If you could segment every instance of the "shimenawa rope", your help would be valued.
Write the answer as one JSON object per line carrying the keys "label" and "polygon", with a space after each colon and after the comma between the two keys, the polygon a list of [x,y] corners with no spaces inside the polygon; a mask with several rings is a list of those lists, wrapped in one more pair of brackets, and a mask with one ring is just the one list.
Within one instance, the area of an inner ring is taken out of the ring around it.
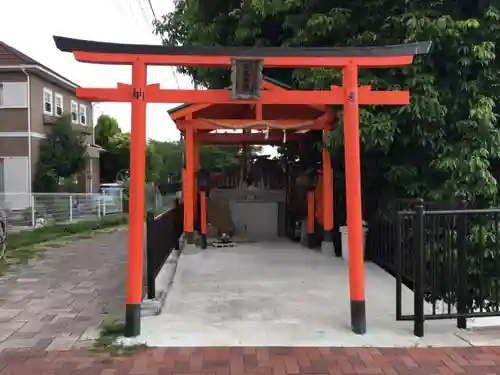
{"label": "shimenawa rope", "polygon": [[240,130],[246,129],[250,128],[254,126],[266,126],[266,130],[264,131],[266,141],[269,137],[269,133],[270,129],[277,129],[282,130],[284,135],[283,139],[283,143],[286,143],[286,131],[301,128],[305,126],[309,126],[314,124],[314,121],[306,121],[293,125],[280,125],[275,123],[271,123],[267,121],[256,121],[248,122],[244,124],[236,126],[229,124],[224,123],[224,122],[212,119],[208,119],[200,118],[200,119],[211,123],[215,125],[229,129]]}

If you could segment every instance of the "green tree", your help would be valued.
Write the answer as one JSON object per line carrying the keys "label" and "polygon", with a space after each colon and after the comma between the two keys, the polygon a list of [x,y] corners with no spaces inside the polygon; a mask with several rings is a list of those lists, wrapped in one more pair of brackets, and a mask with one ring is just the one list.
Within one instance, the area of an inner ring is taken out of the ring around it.
{"label": "green tree", "polygon": [[95,129],[95,140],[98,145],[104,148],[105,152],[101,153],[99,161],[100,167],[100,178],[102,182],[114,182],[118,173],[122,170],[129,168],[130,150],[130,137],[128,133],[122,133],[117,120],[111,116],[103,114],[99,116]]}
{"label": "green tree", "polygon": [[158,185],[166,183],[170,181],[180,181],[182,164],[182,156],[183,152],[180,142],[163,142],[150,140],[148,144],[151,159],[150,168],[154,171],[152,181],[158,184]]}
{"label": "green tree", "polygon": [[238,155],[240,150],[239,146],[230,145],[226,146],[216,145],[202,145],[200,149],[200,167],[208,171],[218,171],[220,172],[231,169],[239,165],[238,159]]}
{"label": "green tree", "polygon": [[[412,103],[406,108],[372,107],[361,110],[361,129],[363,160],[364,188],[379,194],[421,196],[446,199],[458,194],[466,194],[470,199],[493,200],[497,192],[496,180],[492,174],[491,163],[499,154],[500,138],[496,125],[498,110],[494,106],[499,96],[499,66],[495,51],[496,42],[500,36],[500,12],[490,2],[444,1],[417,1],[396,3],[389,0],[354,1],[284,0],[263,1],[259,0],[239,1],[177,0],[174,12],[164,16],[155,27],[167,45],[298,46],[379,45],[432,40],[434,47],[431,55],[417,58],[413,65],[402,69],[382,69],[361,72],[360,84],[371,84],[375,89],[406,88],[412,91]],[[327,88],[332,84],[341,84],[340,71],[327,69],[267,69],[265,74],[300,88]],[[229,83],[229,71],[214,69],[183,69],[200,83],[208,87],[222,88]],[[342,135],[342,122],[338,121],[330,143],[337,165],[343,166]],[[372,169],[376,159],[377,169]]]}
{"label": "green tree", "polygon": [[117,133],[107,141],[108,145],[105,152],[101,153],[100,158],[100,173],[101,181],[106,182],[114,182],[118,173],[123,170],[129,169],[130,163],[130,133]]}
{"label": "green tree", "polygon": [[40,142],[40,152],[33,189],[36,192],[54,192],[58,191],[60,179],[71,179],[84,170],[86,161],[86,147],[78,132],[72,128],[71,119],[70,115],[64,115],[56,121],[48,137]]}
{"label": "green tree", "polygon": [[114,117],[107,115],[103,114],[97,119],[97,123],[95,127],[95,140],[98,145],[104,148],[108,148],[113,137],[122,132],[119,126],[118,122]]}

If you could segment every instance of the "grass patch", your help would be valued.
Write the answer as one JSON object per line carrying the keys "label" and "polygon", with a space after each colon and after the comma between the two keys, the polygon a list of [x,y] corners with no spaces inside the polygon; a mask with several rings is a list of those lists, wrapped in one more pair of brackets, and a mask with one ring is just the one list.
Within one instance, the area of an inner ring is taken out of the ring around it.
{"label": "grass patch", "polygon": [[68,224],[58,224],[15,233],[8,233],[7,240],[6,259],[0,259],[0,275],[2,275],[10,268],[27,264],[29,260],[37,257],[49,248],[59,248],[65,245],[68,241],[93,237],[96,231],[105,230],[113,231],[115,227],[126,224],[129,218],[125,215],[110,215],[102,218],[90,221],[84,221]]}
{"label": "grass patch", "polygon": [[13,267],[19,267],[28,264],[29,260],[36,258],[43,253],[45,249],[40,247],[32,246],[17,249],[12,252],[6,251],[6,258],[0,260],[0,276],[2,276]]}
{"label": "grass patch", "polygon": [[125,215],[109,215],[97,220],[82,221],[68,224],[57,224],[16,233],[9,233],[7,239],[7,254],[13,250],[39,244],[46,242],[58,240],[62,238],[77,235],[81,238],[88,238],[92,236],[91,232],[102,229],[110,228],[126,224],[129,218]]}
{"label": "grass patch", "polygon": [[59,248],[63,246],[64,244],[65,243],[55,242],[50,242],[48,243],[43,246],[50,248]]}
{"label": "grass patch", "polygon": [[99,338],[94,343],[94,344],[90,350],[96,353],[106,353],[112,356],[125,356],[134,354],[147,348],[147,346],[143,344],[133,345],[125,345],[117,341],[119,337],[123,336],[124,333],[125,323],[120,319],[115,318],[104,321],[101,327]]}
{"label": "grass patch", "polygon": [[43,250],[43,249],[35,247],[36,246],[30,246],[32,247],[27,247],[18,249],[15,254],[16,255],[15,259],[16,259],[18,264],[25,264],[31,259],[37,256],[44,251]]}

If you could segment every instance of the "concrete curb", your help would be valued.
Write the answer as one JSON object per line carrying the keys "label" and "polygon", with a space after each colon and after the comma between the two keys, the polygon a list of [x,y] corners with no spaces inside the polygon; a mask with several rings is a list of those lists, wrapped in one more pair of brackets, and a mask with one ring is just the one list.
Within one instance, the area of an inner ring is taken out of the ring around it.
{"label": "concrete curb", "polygon": [[151,316],[160,314],[165,301],[171,288],[177,267],[178,261],[183,250],[185,241],[183,237],[180,238],[180,250],[172,250],[172,251],[157,275],[155,279],[155,284],[156,288],[155,293],[156,297],[152,300],[144,299],[141,305],[141,317]]}

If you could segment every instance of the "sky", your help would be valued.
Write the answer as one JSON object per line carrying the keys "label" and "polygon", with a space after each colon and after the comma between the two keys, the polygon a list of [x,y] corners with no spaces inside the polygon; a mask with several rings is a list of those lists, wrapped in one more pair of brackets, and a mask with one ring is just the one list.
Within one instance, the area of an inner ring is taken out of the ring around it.
{"label": "sky", "polygon": [[[0,0],[1,15],[0,28],[0,40],[17,49],[81,86],[90,87],[115,87],[117,82],[131,84],[131,67],[86,64],[75,61],[71,54],[60,52],[55,46],[52,37],[56,35],[84,39],[123,43],[146,44],[161,44],[161,39],[152,33],[153,29],[151,25],[154,18],[147,0]],[[162,141],[179,139],[179,134],[166,111],[175,105],[161,104],[147,104],[147,137]],[[168,67],[148,67],[148,83],[160,83],[162,88],[174,89],[178,88],[187,89],[193,88],[190,78],[174,72]],[[130,103],[96,103],[94,117],[103,113],[116,117],[123,131],[130,131]],[[150,0],[157,17],[167,13],[173,8],[173,0]]]}

